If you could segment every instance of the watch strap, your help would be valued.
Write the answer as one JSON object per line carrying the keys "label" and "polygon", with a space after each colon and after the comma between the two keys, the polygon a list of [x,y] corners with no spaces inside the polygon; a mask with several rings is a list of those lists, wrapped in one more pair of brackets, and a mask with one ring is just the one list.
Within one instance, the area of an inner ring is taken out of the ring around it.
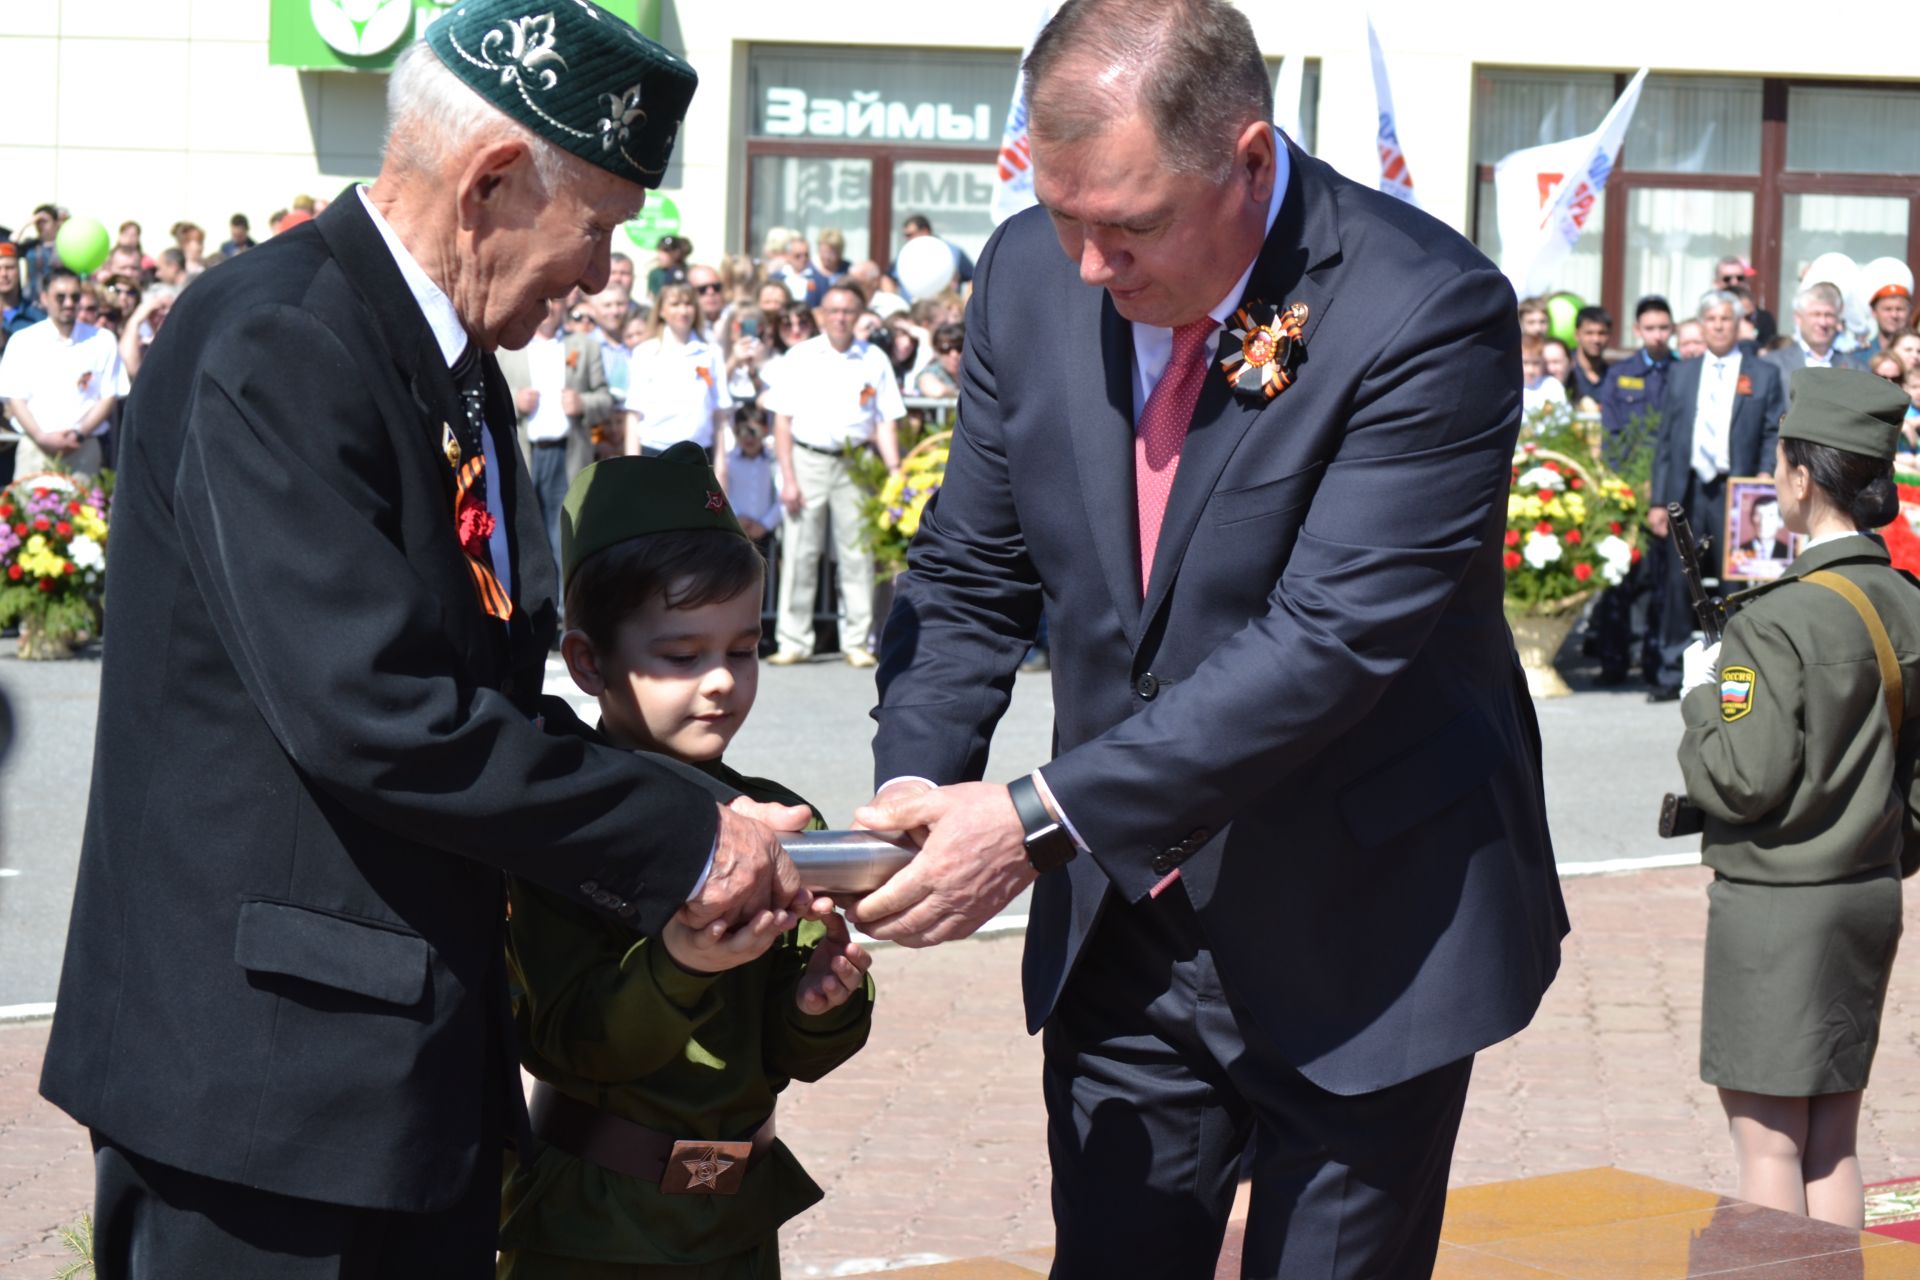
{"label": "watch strap", "polygon": [[1036,871],[1043,874],[1069,862],[1078,852],[1071,835],[1060,821],[1053,817],[1040,795],[1031,775],[1024,775],[1008,783],[1008,791],[1024,833],[1023,841],[1030,863]]}

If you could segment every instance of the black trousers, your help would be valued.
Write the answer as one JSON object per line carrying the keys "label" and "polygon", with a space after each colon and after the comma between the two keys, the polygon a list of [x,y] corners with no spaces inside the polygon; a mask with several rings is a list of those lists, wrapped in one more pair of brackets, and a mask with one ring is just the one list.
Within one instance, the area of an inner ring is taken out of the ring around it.
{"label": "black trousers", "polygon": [[1379,1092],[1341,1097],[1313,1085],[1266,1046],[1222,987],[1185,891],[1178,887],[1135,907],[1110,901],[1043,1036],[1056,1233],[1055,1280],[1109,1280],[1120,1276],[1212,1280],[1238,1175],[1252,1176],[1242,1275],[1247,1280],[1424,1280],[1434,1268],[1452,1153],[1471,1070],[1471,1057]]}
{"label": "black trousers", "polygon": [[[1678,689],[1682,680],[1682,653],[1690,645],[1697,623],[1681,558],[1673,549],[1671,532],[1663,561],[1665,568],[1661,586],[1659,632],[1660,662],[1657,685]],[[1722,476],[1707,484],[1691,473],[1683,501],[1696,540],[1701,542],[1701,560],[1704,577],[1718,579],[1723,556],[1723,533],[1726,476]]]}
{"label": "black trousers", "polygon": [[500,1159],[497,1147],[491,1147],[459,1204],[434,1214],[410,1214],[353,1208],[290,1197],[209,1178],[156,1162],[106,1142],[96,1133],[95,1256],[99,1280],[180,1280],[189,1276],[237,1280],[369,1280],[386,1277],[446,1277],[450,1280],[482,1280],[493,1276],[500,1205]]}

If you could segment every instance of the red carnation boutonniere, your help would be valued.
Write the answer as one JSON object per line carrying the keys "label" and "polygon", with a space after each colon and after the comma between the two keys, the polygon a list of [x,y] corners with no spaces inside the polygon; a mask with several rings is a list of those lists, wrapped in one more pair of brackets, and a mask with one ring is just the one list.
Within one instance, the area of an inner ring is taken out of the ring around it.
{"label": "red carnation boutonniere", "polygon": [[1752,396],[1752,379],[1746,374],[1741,374],[1738,378],[1736,385],[1736,395],[1741,396]]}
{"label": "red carnation boutonniere", "polygon": [[861,388],[859,399],[859,403],[862,409],[869,408],[877,398],[877,389],[870,385],[866,385]]}
{"label": "red carnation boutonniere", "polygon": [[78,390],[83,393],[87,392],[93,378],[93,372],[89,370],[81,373],[78,378],[76,385]]}
{"label": "red carnation boutonniere", "polygon": [[696,365],[695,370],[697,378],[706,384],[709,390],[713,390],[714,382],[711,370],[707,365]]}
{"label": "red carnation boutonniere", "polygon": [[495,519],[477,494],[469,493],[461,499],[457,512],[457,535],[463,549],[471,556],[483,556],[487,554],[487,544],[496,527]]}
{"label": "red carnation boutonniere", "polygon": [[1251,300],[1237,310],[1228,330],[1238,347],[1228,349],[1219,364],[1235,394],[1264,404],[1292,384],[1304,351],[1303,331],[1310,311],[1306,303],[1292,303],[1279,310],[1259,300]]}
{"label": "red carnation boutonniere", "polygon": [[577,369],[579,360],[579,351],[569,349],[566,354],[566,366],[569,370],[573,370]]}

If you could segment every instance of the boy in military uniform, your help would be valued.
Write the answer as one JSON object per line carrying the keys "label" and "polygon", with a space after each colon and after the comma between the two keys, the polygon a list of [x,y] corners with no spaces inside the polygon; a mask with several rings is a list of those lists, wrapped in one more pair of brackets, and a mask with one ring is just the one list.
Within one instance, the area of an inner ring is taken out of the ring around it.
{"label": "boy in military uniform", "polygon": [[[728,1280],[779,1276],[777,1226],[821,1199],[822,1193],[774,1133],[775,1098],[791,1079],[816,1080],[860,1050],[869,1033],[873,993],[866,956],[826,899],[815,900],[816,918],[780,934],[771,912],[698,930],[672,919],[657,937],[641,939],[563,895],[517,880],[512,883],[509,956],[524,1063],[536,1080],[530,1106],[541,1149],[531,1165],[508,1164],[504,1186],[499,1277],[665,1277]],[[755,700],[764,561],[742,531],[699,446],[681,444],[654,458],[614,458],[591,465],[572,483],[563,507],[564,659],[577,686],[601,702],[599,739],[623,748],[663,753],[700,768],[758,801],[805,804],[778,783],[739,775],[720,760]]]}
{"label": "boy in military uniform", "polygon": [[1858,1228],[1864,1213],[1855,1134],[1902,924],[1901,872],[1914,770],[1914,722],[1920,719],[1920,589],[1891,566],[1885,544],[1865,532],[1899,516],[1890,460],[1907,403],[1897,387],[1864,371],[1810,368],[1794,374],[1791,407],[1780,428],[1774,479],[1785,527],[1811,538],[1780,579],[1739,595],[1721,646],[1689,649],[1681,761],[1689,795],[1706,814],[1702,859],[1718,873],[1710,887],[1702,1020],[1701,1076],[1720,1090],[1739,1162],[1741,1199]]}

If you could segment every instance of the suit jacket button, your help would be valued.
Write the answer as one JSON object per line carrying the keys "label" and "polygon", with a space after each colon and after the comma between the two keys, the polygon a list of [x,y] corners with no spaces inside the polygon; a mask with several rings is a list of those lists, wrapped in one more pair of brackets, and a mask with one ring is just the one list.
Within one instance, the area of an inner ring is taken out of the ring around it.
{"label": "suit jacket button", "polygon": [[616,910],[616,914],[624,918],[632,917],[637,909],[630,903],[622,903]]}
{"label": "suit jacket button", "polygon": [[1174,859],[1166,853],[1161,853],[1154,858],[1151,865],[1154,872],[1160,875],[1164,875],[1172,871],[1176,865]]}
{"label": "suit jacket button", "polygon": [[599,890],[599,886],[596,881],[590,880],[582,882],[579,887],[580,891],[585,895],[592,898]]}
{"label": "suit jacket button", "polygon": [[1136,693],[1143,701],[1151,701],[1156,697],[1160,687],[1160,680],[1151,673],[1146,673],[1140,676],[1136,684]]}
{"label": "suit jacket button", "polygon": [[1204,845],[1209,838],[1211,833],[1205,828],[1199,828],[1188,835],[1185,842],[1191,850],[1197,850],[1200,846]]}

